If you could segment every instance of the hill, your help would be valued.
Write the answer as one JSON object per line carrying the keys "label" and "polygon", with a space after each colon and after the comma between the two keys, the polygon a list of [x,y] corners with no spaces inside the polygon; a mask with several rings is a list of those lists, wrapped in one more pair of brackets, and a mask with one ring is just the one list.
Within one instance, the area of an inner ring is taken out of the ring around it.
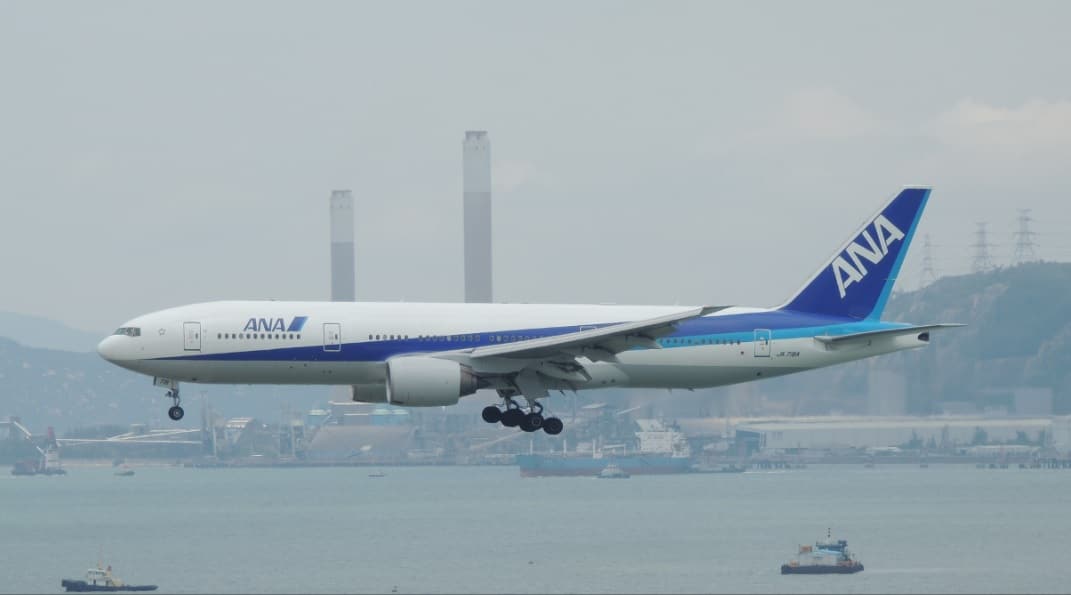
{"label": "hill", "polygon": [[[7,338],[0,338],[0,416],[16,415],[35,433],[43,431],[46,426],[53,426],[60,433],[79,427],[92,425],[146,423],[156,427],[176,426],[165,416],[169,401],[163,397],[164,391],[153,386],[150,378],[120,368],[103,360],[95,353],[84,353],[27,347]],[[220,415],[257,417],[271,422],[282,418],[282,409],[287,403],[296,411],[308,409],[327,401],[327,389],[320,387],[186,385],[184,389],[184,403],[188,416],[177,426],[198,427],[200,423],[200,400],[203,395]]]}
{"label": "hill", "polygon": [[26,346],[39,348],[83,352],[93,352],[101,339],[108,333],[104,332],[91,332],[75,329],[56,321],[40,317],[0,311],[0,337],[5,337]]}
{"label": "hill", "polygon": [[[947,400],[971,402],[981,406],[1000,406],[1005,399],[999,393],[1022,388],[1051,390],[1055,413],[1071,413],[1071,299],[1071,263],[1030,263],[985,273],[944,278],[919,291],[898,295],[891,299],[888,309],[890,319],[923,322],[938,321],[967,323],[968,327],[943,333],[935,339],[937,347],[932,354],[910,353],[899,362],[889,362],[889,368],[905,371],[904,365],[917,364],[932,386],[934,396]],[[934,399],[915,399],[916,412],[923,413]]]}
{"label": "hill", "polygon": [[[826,414],[834,412],[857,414],[932,414],[945,412],[974,413],[988,410],[1019,414],[1039,413],[1037,404],[1028,411],[1018,399],[1027,394],[1035,402],[1050,399],[1053,413],[1071,413],[1071,299],[1071,263],[1032,263],[983,273],[942,278],[920,290],[893,294],[882,319],[922,324],[941,322],[965,323],[969,326],[934,333],[928,347],[757,383],[749,395],[779,414]],[[738,413],[770,413],[745,404],[737,404]]]}

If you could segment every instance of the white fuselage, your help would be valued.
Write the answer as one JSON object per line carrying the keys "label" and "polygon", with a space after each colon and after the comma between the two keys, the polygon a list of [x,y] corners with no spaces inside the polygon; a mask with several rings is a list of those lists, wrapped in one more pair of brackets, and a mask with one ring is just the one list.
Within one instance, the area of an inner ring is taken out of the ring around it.
{"label": "white fuselage", "polygon": [[[589,328],[658,317],[683,310],[680,306],[563,305],[503,304],[228,301],[197,304],[164,310],[135,318],[101,343],[98,351],[108,360],[129,369],[156,377],[196,383],[374,385],[386,382],[386,363],[390,358],[423,354],[459,361],[488,376],[509,372],[498,359],[472,360],[465,355],[473,348],[576,332]],[[790,373],[925,345],[927,341],[911,336],[886,336],[833,350],[813,337],[842,335],[905,326],[891,323],[827,317],[761,308],[732,307],[681,324],[673,334],[658,338],[659,349],[634,349],[618,354],[615,362],[583,362],[590,379],[552,384],[547,387],[582,389],[612,387],[694,388],[718,386]]]}

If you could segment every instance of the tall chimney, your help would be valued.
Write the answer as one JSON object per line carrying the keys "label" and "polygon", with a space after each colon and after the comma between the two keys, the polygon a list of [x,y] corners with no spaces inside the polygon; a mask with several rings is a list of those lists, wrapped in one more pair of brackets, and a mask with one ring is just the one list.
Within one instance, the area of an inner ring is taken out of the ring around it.
{"label": "tall chimney", "polygon": [[491,216],[491,174],[490,141],[486,131],[466,131],[463,143],[464,276],[465,284],[465,302],[488,303],[493,301],[492,287]]}
{"label": "tall chimney", "polygon": [[355,270],[353,198],[350,190],[333,190],[330,199],[331,257],[331,301],[355,301]]}

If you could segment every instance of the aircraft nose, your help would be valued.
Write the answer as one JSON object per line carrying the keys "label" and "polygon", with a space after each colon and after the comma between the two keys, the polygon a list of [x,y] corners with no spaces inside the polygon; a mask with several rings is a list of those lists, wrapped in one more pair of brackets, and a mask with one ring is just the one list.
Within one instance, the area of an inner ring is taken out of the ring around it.
{"label": "aircraft nose", "polygon": [[106,360],[113,362],[121,359],[120,347],[121,339],[123,338],[113,335],[105,338],[98,344],[97,349],[99,355]]}

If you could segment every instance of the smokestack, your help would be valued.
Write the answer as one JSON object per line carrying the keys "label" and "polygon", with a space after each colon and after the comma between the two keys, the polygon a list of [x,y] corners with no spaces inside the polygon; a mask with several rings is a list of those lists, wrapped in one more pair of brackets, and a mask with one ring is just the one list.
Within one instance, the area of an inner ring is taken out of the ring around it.
{"label": "smokestack", "polygon": [[490,141],[486,131],[466,131],[463,147],[464,270],[465,288],[465,303],[489,303],[493,301],[492,288],[491,217],[491,176]]}
{"label": "smokestack", "polygon": [[355,301],[355,270],[353,198],[350,190],[333,190],[330,199],[331,271],[331,301]]}

